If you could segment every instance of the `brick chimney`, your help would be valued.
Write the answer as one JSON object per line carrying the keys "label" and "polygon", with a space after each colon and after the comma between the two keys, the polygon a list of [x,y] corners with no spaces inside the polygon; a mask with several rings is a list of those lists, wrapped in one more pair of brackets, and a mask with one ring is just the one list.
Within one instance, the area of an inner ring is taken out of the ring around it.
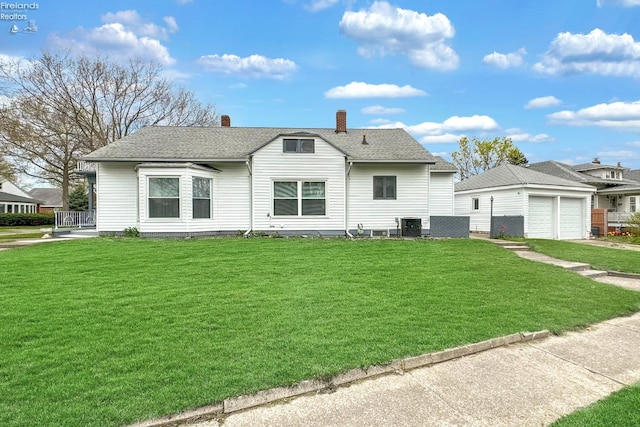
{"label": "brick chimney", "polygon": [[230,127],[231,125],[230,116],[228,115],[222,115],[221,118],[221,126],[224,127]]}
{"label": "brick chimney", "polygon": [[346,133],[347,131],[346,110],[338,110],[336,114],[336,128],[335,132],[338,133]]}

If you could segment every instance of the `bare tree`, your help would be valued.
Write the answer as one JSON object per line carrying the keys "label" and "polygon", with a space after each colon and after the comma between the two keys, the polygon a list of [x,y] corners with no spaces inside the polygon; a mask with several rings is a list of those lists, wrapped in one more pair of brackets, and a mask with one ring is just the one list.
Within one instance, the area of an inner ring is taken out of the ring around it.
{"label": "bare tree", "polygon": [[73,172],[79,159],[84,155],[148,125],[213,126],[218,124],[218,116],[213,106],[200,103],[193,93],[175,85],[171,80],[162,77],[162,67],[156,63],[133,59],[123,65],[100,56],[73,56],[66,52],[43,51],[37,60],[0,63],[0,79],[4,84],[0,89],[0,93],[10,100],[0,107],[0,141],[20,172],[39,178],[43,178],[62,188],[64,207],[66,209]]}
{"label": "bare tree", "polygon": [[7,180],[12,181],[14,178],[14,174],[12,168],[9,163],[0,156],[0,178],[3,178]]}

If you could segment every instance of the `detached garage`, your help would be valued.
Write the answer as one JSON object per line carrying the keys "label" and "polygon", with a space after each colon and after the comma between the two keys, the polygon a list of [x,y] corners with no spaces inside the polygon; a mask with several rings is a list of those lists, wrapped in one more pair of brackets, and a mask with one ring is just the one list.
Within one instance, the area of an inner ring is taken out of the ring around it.
{"label": "detached garage", "polygon": [[[596,191],[594,187],[513,165],[503,165],[469,178],[455,184],[455,215],[470,216],[470,227],[472,232],[490,232],[491,217],[510,216],[523,218],[524,233],[526,237],[564,240],[589,238],[591,224],[591,195]],[[509,235],[509,229],[504,233]]]}

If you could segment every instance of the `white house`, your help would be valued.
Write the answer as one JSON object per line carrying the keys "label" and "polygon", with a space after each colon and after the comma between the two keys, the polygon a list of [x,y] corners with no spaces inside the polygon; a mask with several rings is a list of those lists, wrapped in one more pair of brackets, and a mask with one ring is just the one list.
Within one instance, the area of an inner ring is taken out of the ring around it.
{"label": "white house", "polygon": [[470,216],[470,231],[490,232],[491,216],[523,216],[523,232],[526,237],[553,239],[581,239],[589,237],[591,225],[590,207],[591,203],[591,195],[596,191],[595,187],[535,171],[528,168],[508,164],[499,166],[455,184],[455,214]]}
{"label": "white house", "polygon": [[37,211],[38,205],[41,201],[31,196],[16,185],[9,181],[0,178],[0,214],[5,213],[36,213]]}
{"label": "white house", "polygon": [[251,128],[231,127],[229,116],[223,116],[221,127],[147,127],[86,156],[84,160],[96,163],[96,226],[99,233],[116,233],[135,226],[143,236],[178,236],[232,234],[254,232],[289,234],[341,235],[360,233],[365,235],[395,233],[404,218],[420,220],[422,229],[428,229],[430,215],[453,215],[453,166],[432,155],[403,129],[346,129],[346,111],[341,110],[336,113],[336,127],[319,129],[281,128]]}

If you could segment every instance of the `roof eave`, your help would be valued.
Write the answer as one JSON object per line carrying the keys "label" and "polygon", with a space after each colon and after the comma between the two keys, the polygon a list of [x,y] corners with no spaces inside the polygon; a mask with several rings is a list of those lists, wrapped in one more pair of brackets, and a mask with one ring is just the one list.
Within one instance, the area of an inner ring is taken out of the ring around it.
{"label": "roof eave", "polygon": [[416,159],[402,159],[404,160],[392,159],[349,159],[350,162],[357,163],[386,163],[390,164],[393,163],[397,164],[401,163],[422,164],[435,165],[436,163],[435,161]]}
{"label": "roof eave", "polygon": [[250,157],[228,159],[230,158],[197,158],[199,159],[191,158],[180,159],[172,158],[101,158],[85,157],[84,160],[95,162],[122,162],[131,163],[148,162],[177,163],[193,162],[194,163],[221,163],[240,162],[245,163]]}

